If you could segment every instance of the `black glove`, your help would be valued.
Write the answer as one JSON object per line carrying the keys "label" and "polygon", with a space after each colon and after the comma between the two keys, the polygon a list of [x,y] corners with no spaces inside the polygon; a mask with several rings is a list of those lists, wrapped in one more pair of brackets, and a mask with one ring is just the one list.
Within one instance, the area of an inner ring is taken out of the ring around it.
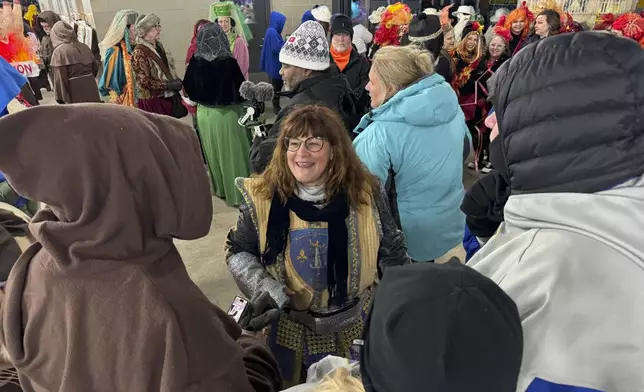
{"label": "black glove", "polygon": [[182,80],[178,79],[170,81],[167,82],[167,91],[180,91],[182,88]]}
{"label": "black glove", "polygon": [[244,330],[253,331],[260,331],[269,325],[278,318],[280,314],[280,310],[275,300],[271,297],[269,293],[264,291],[256,294],[249,303],[251,309],[245,313],[239,323]]}

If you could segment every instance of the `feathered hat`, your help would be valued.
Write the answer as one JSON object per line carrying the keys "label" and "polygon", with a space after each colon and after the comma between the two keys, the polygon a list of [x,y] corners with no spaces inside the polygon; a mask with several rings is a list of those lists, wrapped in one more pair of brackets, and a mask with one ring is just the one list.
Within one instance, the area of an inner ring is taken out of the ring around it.
{"label": "feathered hat", "polygon": [[602,14],[598,15],[595,25],[593,29],[596,30],[604,30],[608,31],[612,30],[612,26],[616,19],[614,14],[610,13],[605,13],[607,14]]}
{"label": "feathered hat", "polygon": [[612,30],[618,31],[622,33],[624,37],[630,38],[635,40],[639,42],[644,38],[644,18],[638,14],[634,13],[626,13],[616,18],[612,26]]}
{"label": "feathered hat", "polygon": [[564,12],[560,5],[560,0],[540,0],[536,7],[534,7],[532,11],[537,15],[542,12],[546,10],[552,10],[556,12],[560,15],[564,15]]}
{"label": "feathered hat", "polygon": [[399,46],[404,30],[400,27],[409,25],[412,19],[411,9],[406,4],[398,2],[398,3],[388,6],[382,16],[380,26],[376,32],[374,42],[382,47],[392,45]]}
{"label": "feathered hat", "polygon": [[[512,36],[510,30],[502,26],[504,25],[497,24],[493,29],[493,34],[499,36],[505,40],[507,46],[510,42],[512,40]],[[502,16],[503,19],[506,16]]]}
{"label": "feathered hat", "polygon": [[571,14],[567,12],[560,13],[561,28],[560,33],[569,33],[582,31],[581,25],[577,22],[576,22]]}
{"label": "feathered hat", "polygon": [[483,33],[484,26],[475,20],[474,22],[468,22],[464,28],[463,31],[463,37],[466,37],[469,33],[474,32],[481,34]]}
{"label": "feathered hat", "polygon": [[372,12],[368,18],[368,19],[372,24],[379,25],[382,21],[382,17],[386,9],[386,7],[382,6]]}

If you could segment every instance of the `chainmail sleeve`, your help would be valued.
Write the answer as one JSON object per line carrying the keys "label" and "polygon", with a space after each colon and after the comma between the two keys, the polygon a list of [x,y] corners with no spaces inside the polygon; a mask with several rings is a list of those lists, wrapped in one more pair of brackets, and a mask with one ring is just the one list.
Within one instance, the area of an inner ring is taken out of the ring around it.
{"label": "chainmail sleeve", "polygon": [[240,213],[236,226],[229,231],[226,243],[226,260],[232,275],[238,287],[247,298],[252,299],[256,294],[267,291],[281,309],[289,302],[289,298],[285,291],[286,286],[280,283],[271,276],[261,263],[259,247],[259,238],[257,230],[251,216],[250,206],[244,201],[240,207]]}

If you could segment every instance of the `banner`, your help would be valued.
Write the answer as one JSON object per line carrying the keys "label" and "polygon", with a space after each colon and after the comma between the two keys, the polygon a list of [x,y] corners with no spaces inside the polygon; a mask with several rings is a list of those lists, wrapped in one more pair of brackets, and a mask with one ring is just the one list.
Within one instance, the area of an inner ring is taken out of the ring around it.
{"label": "banner", "polygon": [[40,70],[37,64],[33,61],[25,61],[21,62],[16,62],[10,63],[14,68],[25,77],[38,77],[40,73]]}

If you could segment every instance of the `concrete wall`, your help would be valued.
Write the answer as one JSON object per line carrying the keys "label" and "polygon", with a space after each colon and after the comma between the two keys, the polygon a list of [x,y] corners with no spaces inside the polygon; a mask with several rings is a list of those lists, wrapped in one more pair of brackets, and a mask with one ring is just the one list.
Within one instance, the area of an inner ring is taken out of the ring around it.
{"label": "concrete wall", "polygon": [[[92,10],[99,38],[102,39],[116,12],[121,9],[132,8],[144,13],[155,12],[162,20],[162,41],[166,48],[174,57],[178,73],[183,76],[186,52],[193,34],[193,27],[197,20],[208,17],[209,6],[214,0],[91,0]],[[317,4],[331,5],[331,0],[253,0],[257,1],[270,1],[271,9],[285,14],[288,19],[284,34],[290,34],[299,24],[303,13]]]}
{"label": "concrete wall", "polygon": [[284,29],[284,34],[290,34],[300,25],[302,16],[305,11],[310,9],[317,5],[327,5],[331,11],[331,0],[270,0],[272,5],[271,11],[272,10],[280,12],[287,17],[287,22]]}

